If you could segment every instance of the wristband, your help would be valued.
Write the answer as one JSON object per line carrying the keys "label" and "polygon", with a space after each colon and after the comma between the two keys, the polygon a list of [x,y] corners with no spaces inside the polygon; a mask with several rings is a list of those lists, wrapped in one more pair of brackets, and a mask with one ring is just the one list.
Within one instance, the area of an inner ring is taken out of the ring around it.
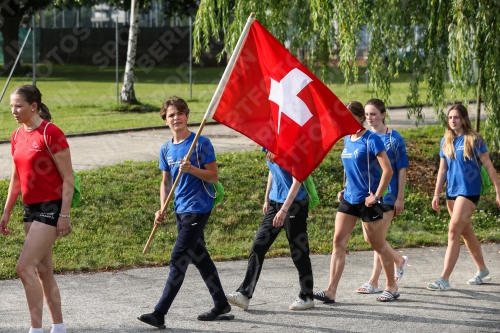
{"label": "wristband", "polygon": [[287,211],[286,211],[282,209],[279,210],[283,212],[286,214],[287,214]]}
{"label": "wristband", "polygon": [[70,218],[70,214],[65,215],[63,214],[59,214],[59,217],[64,218]]}
{"label": "wristband", "polygon": [[373,195],[375,200],[379,203],[380,203],[380,198],[374,194],[375,195]]}

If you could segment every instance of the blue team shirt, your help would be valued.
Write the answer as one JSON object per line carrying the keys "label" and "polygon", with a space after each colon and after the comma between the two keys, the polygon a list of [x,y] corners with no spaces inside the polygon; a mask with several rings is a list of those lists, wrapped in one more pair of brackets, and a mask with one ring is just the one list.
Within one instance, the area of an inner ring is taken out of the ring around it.
{"label": "blue team shirt", "polygon": [[[176,213],[206,213],[212,210],[214,192],[210,183],[205,183],[200,179],[188,173],[183,173],[179,182],[175,190],[174,208]],[[165,172],[169,172],[172,178],[172,182],[174,182],[179,172],[181,161],[187,154],[196,134],[191,132],[190,136],[181,143],[175,144],[170,140],[163,144],[160,151],[159,168]],[[213,147],[209,139],[203,136],[200,136],[197,144],[191,155],[190,160],[191,164],[202,169],[206,169],[204,165],[216,160]],[[210,191],[210,195],[206,192]]]}
{"label": "blue team shirt", "polygon": [[406,151],[406,145],[404,140],[402,136],[396,131],[393,129],[391,133],[387,133],[377,134],[381,139],[384,143],[386,151],[388,156],[394,173],[389,184],[387,193],[383,199],[384,203],[390,205],[394,205],[397,198],[398,194],[399,179],[398,170],[409,167],[409,162]]}
{"label": "blue team shirt", "polygon": [[[269,199],[279,203],[284,203],[291,187],[293,182],[293,178],[290,173],[285,170],[275,163],[267,162],[270,171],[272,175],[272,179],[271,190],[269,194]],[[298,201],[307,198],[307,193],[303,187],[301,186],[294,200],[294,201]]]}
{"label": "blue team shirt", "polygon": [[462,135],[455,138],[453,143],[455,151],[456,157],[455,159],[451,159],[445,156],[443,150],[444,136],[442,139],[440,145],[440,157],[445,159],[448,167],[447,176],[446,194],[450,197],[455,197],[459,195],[470,196],[480,195],[482,183],[480,173],[480,169],[482,164],[478,157],[479,155],[488,151],[485,143],[482,139],[479,143],[475,145],[475,157],[472,153],[472,159],[464,160],[464,136]]}
{"label": "blue team shirt", "polygon": [[[364,202],[369,195],[370,190],[375,193],[379,184],[381,176],[381,168],[376,156],[380,152],[386,150],[383,141],[373,132],[367,130],[362,137],[355,141],[352,141],[350,136],[344,137],[344,149],[341,156],[346,174],[347,180],[346,188],[344,194],[344,199],[351,204],[356,204]],[[368,168],[367,153],[370,160],[370,177],[371,189],[368,188]],[[367,140],[368,142],[368,152],[367,149]]]}

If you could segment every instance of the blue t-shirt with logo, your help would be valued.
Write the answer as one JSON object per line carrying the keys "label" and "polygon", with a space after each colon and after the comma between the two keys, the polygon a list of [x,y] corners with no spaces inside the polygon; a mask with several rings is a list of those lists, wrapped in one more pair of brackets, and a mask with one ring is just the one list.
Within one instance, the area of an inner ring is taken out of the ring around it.
{"label": "blue t-shirt with logo", "polygon": [[[367,130],[360,138],[355,141],[351,141],[351,136],[344,137],[344,149],[341,156],[347,178],[347,182],[344,194],[344,200],[351,204],[358,204],[364,202],[369,195],[370,190],[375,193],[379,184],[381,176],[381,168],[377,159],[376,155],[380,152],[385,150],[383,141],[373,132]],[[369,157],[370,163],[370,188],[369,190],[368,167],[367,155]],[[368,143],[368,151],[367,148],[367,141]]]}
{"label": "blue t-shirt with logo", "polygon": [[394,205],[397,198],[398,194],[399,179],[398,170],[409,167],[409,162],[406,151],[406,145],[404,140],[400,133],[394,130],[391,130],[391,133],[383,133],[378,135],[384,143],[386,151],[388,156],[394,173],[389,184],[387,194],[383,198],[384,203],[390,205]]}
{"label": "blue t-shirt with logo", "polygon": [[[206,213],[212,210],[214,198],[214,192],[210,183],[203,182],[202,180],[188,173],[183,173],[175,190],[174,208],[176,213]],[[196,134],[191,132],[190,136],[185,140],[180,143],[176,144],[170,140],[163,144],[160,151],[159,168],[164,171],[170,173],[173,183],[179,173],[181,161],[187,154]],[[209,139],[201,135],[190,157],[190,163],[194,166],[205,170],[205,165],[216,160],[213,147]]]}
{"label": "blue t-shirt with logo", "polygon": [[[291,187],[293,182],[293,178],[291,174],[281,167],[275,163],[267,162],[270,171],[272,175],[272,179],[271,190],[269,194],[269,199],[279,203],[284,203]],[[298,201],[307,198],[307,193],[303,187],[301,186],[294,200],[294,201]]]}
{"label": "blue t-shirt with logo", "polygon": [[456,137],[453,142],[456,158],[454,159],[446,157],[443,151],[444,137],[442,139],[440,145],[440,157],[445,159],[448,167],[447,176],[446,195],[450,197],[455,197],[459,195],[466,196],[471,196],[480,195],[482,183],[480,173],[480,169],[482,164],[478,157],[479,155],[488,151],[485,143],[482,139],[474,145],[475,153],[472,154],[472,159],[468,159],[464,160],[464,136],[462,135]]}

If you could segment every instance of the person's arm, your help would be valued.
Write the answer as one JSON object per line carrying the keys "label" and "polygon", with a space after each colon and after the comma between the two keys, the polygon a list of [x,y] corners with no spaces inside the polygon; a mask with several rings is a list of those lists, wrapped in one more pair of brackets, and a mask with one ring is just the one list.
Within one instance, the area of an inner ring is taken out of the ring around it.
{"label": "person's arm", "polygon": [[399,136],[399,139],[396,139],[397,145],[396,150],[394,145],[391,146],[395,154],[394,159],[394,164],[396,169],[398,173],[398,196],[395,202],[394,209],[395,215],[401,214],[404,210],[404,200],[405,192],[407,181],[407,169],[409,165],[405,140],[402,136]]}
{"label": "person's arm", "polygon": [[343,200],[345,191],[345,188],[342,189],[342,190],[337,193],[337,198],[340,203]]}
{"label": "person's arm", "polygon": [[6,228],[9,222],[11,212],[19,195],[21,191],[19,178],[18,176],[16,167],[14,163],[12,163],[12,169],[11,180],[9,185],[7,197],[1,221],[0,222],[0,233],[5,235],[9,235],[10,231]]}
{"label": "person's arm", "polygon": [[273,220],[273,226],[276,227],[281,227],[283,224],[289,209],[293,202],[301,186],[301,183],[297,181],[293,176],[293,181],[286,198],[280,210],[278,211]]}
{"label": "person's arm", "polygon": [[440,211],[439,205],[440,199],[440,194],[444,186],[444,184],[446,180],[446,175],[448,170],[448,166],[445,158],[441,158],[436,182],[435,189],[432,201],[432,208],[436,211]]}
{"label": "person's arm", "polygon": [[269,170],[268,176],[268,180],[266,188],[265,198],[263,206],[263,210],[264,216],[267,212],[269,207],[269,196],[272,186],[272,181],[273,179],[272,174]]}
{"label": "person's arm", "polygon": [[182,162],[180,166],[180,170],[184,173],[189,173],[205,182],[215,184],[218,180],[218,170],[217,166],[216,161],[211,162],[204,165],[205,169],[201,169],[196,167],[191,164],[189,160],[181,159]]}
{"label": "person's arm", "polygon": [[155,214],[155,223],[157,224],[161,224],[166,218],[166,209],[164,214],[161,214],[161,209],[163,209],[163,207],[172,187],[172,179],[169,171],[162,171],[162,180],[160,184],[160,210],[158,210]]}
{"label": "person's arm", "polygon": [[348,180],[345,174],[345,169],[344,172],[345,183],[343,184],[344,186],[342,189],[342,190],[337,193],[337,198],[339,202],[343,202],[342,201],[344,197],[345,189],[346,189]]}
{"label": "person's arm", "polygon": [[404,195],[407,178],[407,170],[406,168],[402,168],[398,170],[398,195],[394,205],[394,209],[395,215],[398,215],[403,212],[404,208]]}
{"label": "person's arm", "polygon": [[70,152],[69,148],[66,148],[53,155],[54,158],[60,173],[63,180],[62,197],[61,211],[58,219],[56,231],[59,237],[66,237],[71,231],[70,214],[70,210],[74,189],[74,177],[73,172]]}
{"label": "person's arm", "polygon": [[486,170],[491,181],[494,185],[496,194],[496,202],[499,208],[500,208],[500,185],[497,173],[491,160],[488,153],[486,152],[484,153],[478,155],[478,156],[481,162]]}
{"label": "person's arm", "polygon": [[382,169],[382,176],[378,187],[375,193],[370,192],[368,198],[367,196],[365,200],[365,204],[368,208],[380,201],[376,199],[381,197],[387,188],[394,172],[393,172],[391,164],[385,150],[381,150],[376,156],[379,163]]}

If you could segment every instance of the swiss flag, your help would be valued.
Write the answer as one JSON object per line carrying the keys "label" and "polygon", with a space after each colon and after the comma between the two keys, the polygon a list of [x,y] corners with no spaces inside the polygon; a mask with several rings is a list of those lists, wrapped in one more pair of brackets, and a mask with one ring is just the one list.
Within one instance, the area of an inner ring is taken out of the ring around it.
{"label": "swiss flag", "polygon": [[274,161],[290,173],[300,182],[306,179],[321,162],[337,140],[346,135],[355,133],[363,129],[340,100],[332,92],[328,87],[324,84],[296,58],[258,22],[254,21],[251,26],[215,111],[213,119],[243,134],[275,154]]}

